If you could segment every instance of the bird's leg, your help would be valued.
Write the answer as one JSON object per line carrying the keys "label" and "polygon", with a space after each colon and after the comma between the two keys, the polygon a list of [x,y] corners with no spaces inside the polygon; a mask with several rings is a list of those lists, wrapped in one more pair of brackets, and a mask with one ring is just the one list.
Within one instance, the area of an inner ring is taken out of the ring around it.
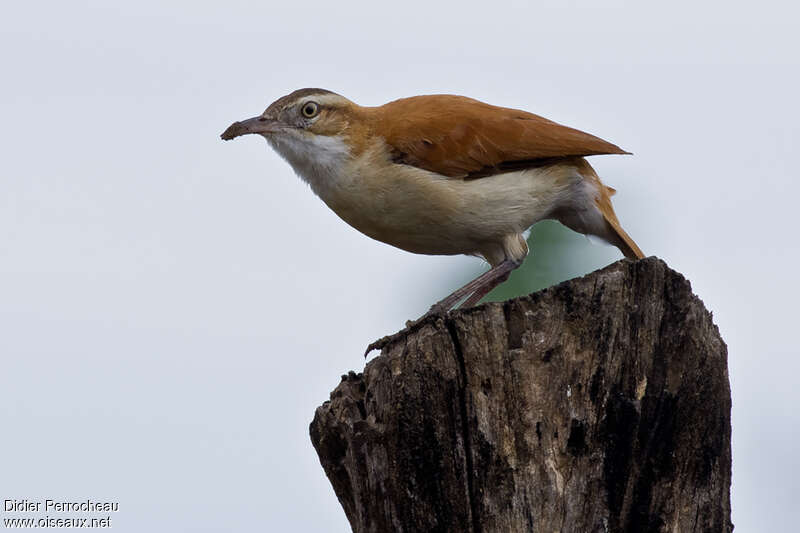
{"label": "bird's leg", "polygon": [[[507,279],[511,272],[522,263],[507,259],[502,262],[494,266],[488,271],[474,279],[454,292],[433,305],[426,314],[420,320],[430,315],[445,312],[452,308],[460,301],[466,297],[472,294],[460,307],[465,308],[474,305],[484,296],[495,287]],[[476,300],[475,295],[480,293]]]}
{"label": "bird's leg", "polygon": [[404,329],[392,335],[386,336],[370,344],[365,352],[365,356],[374,349],[380,350],[387,345],[410,332],[431,316],[445,313],[466,297],[470,296],[461,307],[467,307],[474,305],[484,296],[495,287],[507,279],[511,272],[519,266],[521,262],[508,259],[494,266],[488,271],[482,274],[433,305],[426,314],[416,320],[407,322]]}
{"label": "bird's leg", "polygon": [[490,282],[478,289],[463,302],[459,307],[465,309],[477,305],[484,296],[485,296],[495,288],[508,279],[510,275],[510,271]]}

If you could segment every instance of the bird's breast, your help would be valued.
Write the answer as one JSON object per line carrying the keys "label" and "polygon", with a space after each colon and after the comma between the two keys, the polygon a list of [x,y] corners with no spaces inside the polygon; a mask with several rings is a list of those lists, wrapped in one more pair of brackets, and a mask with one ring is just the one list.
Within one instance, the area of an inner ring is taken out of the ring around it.
{"label": "bird's breast", "polygon": [[327,176],[324,186],[312,187],[328,206],[350,225],[372,238],[411,252],[435,255],[470,254],[478,253],[489,244],[503,240],[506,236],[520,233],[549,214],[575,181],[575,175],[555,170],[537,169],[511,173],[473,180],[453,179],[411,166],[393,163],[382,146],[376,145],[344,163],[336,172]]}

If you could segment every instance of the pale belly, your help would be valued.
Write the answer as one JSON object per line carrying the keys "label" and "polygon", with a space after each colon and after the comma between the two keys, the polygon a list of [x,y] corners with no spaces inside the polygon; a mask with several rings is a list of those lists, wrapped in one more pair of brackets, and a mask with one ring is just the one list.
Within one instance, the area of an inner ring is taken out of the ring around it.
{"label": "pale belly", "polygon": [[317,193],[347,223],[372,238],[413,253],[436,255],[470,254],[487,256],[501,254],[510,237],[515,239],[533,224],[549,216],[560,205],[569,199],[571,192],[582,179],[573,166],[562,165],[516,172],[471,180],[450,179],[408,166],[392,165],[391,171],[378,176],[360,173],[342,181],[341,186]]}

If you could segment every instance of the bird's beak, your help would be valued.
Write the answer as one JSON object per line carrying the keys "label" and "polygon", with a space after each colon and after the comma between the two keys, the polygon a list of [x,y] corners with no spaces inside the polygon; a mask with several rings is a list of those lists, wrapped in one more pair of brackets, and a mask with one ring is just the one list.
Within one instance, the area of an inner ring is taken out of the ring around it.
{"label": "bird's beak", "polygon": [[258,116],[241,121],[235,122],[224,131],[221,135],[222,140],[231,140],[242,135],[253,134],[268,134],[277,132],[281,130],[282,126],[280,122],[272,119],[266,118],[262,116]]}

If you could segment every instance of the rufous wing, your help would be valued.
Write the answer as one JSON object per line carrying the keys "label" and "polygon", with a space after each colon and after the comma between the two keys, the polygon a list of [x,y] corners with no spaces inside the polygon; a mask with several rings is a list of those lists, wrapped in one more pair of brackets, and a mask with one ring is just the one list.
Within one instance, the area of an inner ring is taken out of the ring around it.
{"label": "rufous wing", "polygon": [[429,95],[400,99],[372,109],[374,132],[384,138],[392,150],[396,161],[455,178],[479,177],[537,166],[566,157],[628,153],[617,146],[587,133],[562,125],[528,112],[494,106],[469,98],[452,95]]}

